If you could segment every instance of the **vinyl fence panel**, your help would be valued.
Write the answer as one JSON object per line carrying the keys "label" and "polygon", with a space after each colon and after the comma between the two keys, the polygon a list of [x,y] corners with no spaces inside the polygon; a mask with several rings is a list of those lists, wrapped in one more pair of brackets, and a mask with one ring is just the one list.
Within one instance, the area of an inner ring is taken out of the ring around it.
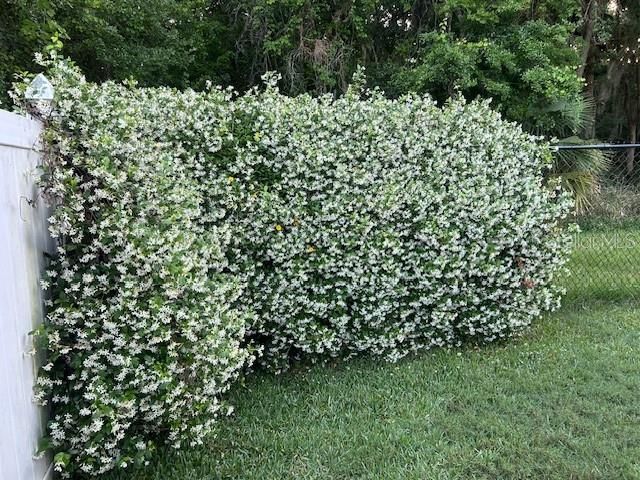
{"label": "vinyl fence panel", "polygon": [[0,365],[0,480],[41,480],[50,476],[50,458],[33,459],[45,422],[45,412],[32,402],[33,386],[38,364],[37,358],[28,354],[32,344],[29,334],[42,320],[43,304],[39,282],[44,263],[44,252],[53,248],[46,226],[47,210],[35,186],[40,158],[38,150],[39,122],[0,109]]}

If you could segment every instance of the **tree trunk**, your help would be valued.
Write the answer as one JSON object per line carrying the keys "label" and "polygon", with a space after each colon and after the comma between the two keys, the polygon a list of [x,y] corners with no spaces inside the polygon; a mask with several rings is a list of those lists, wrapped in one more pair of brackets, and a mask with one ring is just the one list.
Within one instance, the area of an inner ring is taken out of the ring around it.
{"label": "tree trunk", "polygon": [[597,0],[583,0],[583,14],[585,21],[585,26],[583,34],[583,46],[581,56],[581,62],[577,72],[580,77],[584,77],[584,73],[588,62],[593,40],[594,26],[596,16],[597,4]]}
{"label": "tree trunk", "polygon": [[[640,68],[636,63],[636,66],[626,80],[631,83],[627,87],[627,95],[626,102],[628,123],[629,135],[629,143],[636,144],[637,138],[638,122],[640,118],[640,108],[638,95],[640,94]],[[627,153],[626,168],[630,178],[634,173],[636,148],[630,148]]]}
{"label": "tree trunk", "polygon": [[[627,152],[626,167],[627,174],[630,178],[629,179],[630,181],[634,171],[635,156],[636,148],[629,148]],[[637,140],[637,122],[633,121],[629,123],[629,143],[635,144]]]}
{"label": "tree trunk", "polygon": [[594,62],[590,60],[584,73],[584,77],[586,82],[585,94],[587,98],[593,101],[593,107],[592,118],[585,124],[584,133],[585,137],[591,139],[596,137],[596,124],[598,116],[598,105],[595,99],[595,85]]}

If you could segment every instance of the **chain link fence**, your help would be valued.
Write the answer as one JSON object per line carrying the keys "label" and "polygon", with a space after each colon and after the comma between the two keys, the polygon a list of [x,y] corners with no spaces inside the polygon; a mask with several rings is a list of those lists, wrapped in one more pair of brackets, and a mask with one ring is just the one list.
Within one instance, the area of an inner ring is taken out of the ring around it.
{"label": "chain link fence", "polygon": [[640,148],[605,145],[597,146],[597,151],[602,152],[604,161],[601,169],[595,176],[592,186],[585,195],[583,205],[575,214],[575,218],[582,231],[575,235],[573,254],[569,265],[570,275],[564,280],[570,297],[582,300],[640,299]]}

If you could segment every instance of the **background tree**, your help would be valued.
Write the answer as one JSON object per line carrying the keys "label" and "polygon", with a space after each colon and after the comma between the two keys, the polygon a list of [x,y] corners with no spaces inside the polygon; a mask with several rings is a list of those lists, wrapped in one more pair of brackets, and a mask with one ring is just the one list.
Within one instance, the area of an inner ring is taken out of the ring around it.
{"label": "background tree", "polygon": [[184,88],[188,86],[202,87],[205,78],[224,85],[232,82],[232,60],[233,34],[226,25],[226,21],[218,15],[215,7],[207,0],[157,0],[150,2],[135,0],[73,0],[60,10],[61,24],[68,38],[64,52],[76,61],[91,80],[121,79],[134,78],[144,85],[166,85]]}
{"label": "background tree", "polygon": [[[634,1],[620,0],[613,0],[601,6],[601,38],[595,37],[592,41],[592,51],[596,52],[590,60],[596,73],[594,82],[599,101],[598,124],[598,134],[612,141],[636,143],[640,113],[640,4]],[[634,160],[635,156],[635,149],[631,149],[627,152],[626,169],[628,176],[635,172]]]}
{"label": "background tree", "polygon": [[309,91],[317,93],[334,92],[344,92],[357,65],[375,63],[393,53],[394,41],[399,32],[406,30],[406,24],[400,24],[394,20],[397,12],[406,17],[406,12],[409,7],[397,2],[368,0],[336,0],[321,2],[306,0],[231,0],[220,7],[236,25],[238,34],[235,54],[239,70],[244,72],[247,85],[253,85],[265,71],[276,70],[284,74],[283,88],[290,93],[299,93]]}
{"label": "background tree", "polygon": [[395,55],[391,60],[394,64],[389,81],[390,91],[394,94],[411,90],[430,93],[441,101],[458,92],[467,97],[493,97],[496,106],[509,118],[523,123],[531,131],[543,132],[556,128],[564,111],[558,107],[558,103],[575,103],[582,98],[583,82],[576,74],[580,59],[573,38],[578,10],[573,2],[514,0],[501,0],[490,3],[478,0],[446,0],[435,5],[434,14],[439,28],[418,33],[412,44],[405,47],[406,55]]}
{"label": "background tree", "polygon": [[62,29],[57,20],[59,10],[64,0],[2,0],[0,4],[0,102],[6,106],[8,98],[6,93],[10,88],[14,75],[19,72],[34,69],[33,57],[34,52],[41,51],[51,40],[54,35]]}

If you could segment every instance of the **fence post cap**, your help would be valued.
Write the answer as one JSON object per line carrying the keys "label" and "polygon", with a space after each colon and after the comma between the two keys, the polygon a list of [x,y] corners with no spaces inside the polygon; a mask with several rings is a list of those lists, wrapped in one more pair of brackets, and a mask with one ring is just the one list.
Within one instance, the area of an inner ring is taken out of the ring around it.
{"label": "fence post cap", "polygon": [[55,91],[53,86],[45,76],[40,72],[32,81],[27,88],[25,92],[25,98],[28,100],[32,100],[49,102],[53,100]]}

